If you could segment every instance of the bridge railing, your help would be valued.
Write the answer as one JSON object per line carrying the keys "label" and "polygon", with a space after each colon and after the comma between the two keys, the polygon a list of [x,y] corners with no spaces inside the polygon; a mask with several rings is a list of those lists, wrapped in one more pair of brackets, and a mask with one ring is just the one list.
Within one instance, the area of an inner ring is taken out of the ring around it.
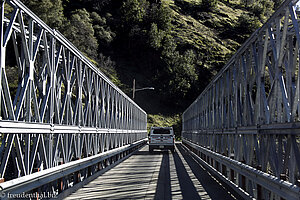
{"label": "bridge railing", "polygon": [[[133,147],[140,141],[147,137],[146,127],[147,115],[142,109],[116,86],[86,57],[59,32],[50,28],[40,19],[18,0],[1,0],[0,67],[0,181],[5,181],[7,187],[7,181],[22,177],[28,177],[35,172],[56,168],[60,165],[97,155],[116,149],[123,149],[118,155],[110,154],[115,158],[123,157],[130,152],[128,145]],[[97,166],[93,166],[93,172],[98,170],[109,162],[101,157]],[[65,179],[61,181],[70,186],[73,179]]]}
{"label": "bridge railing", "polygon": [[[183,128],[182,135],[185,143],[199,154],[203,162],[214,169],[217,173],[229,182],[238,187],[240,191],[250,197],[270,199],[275,195],[284,198],[299,198],[300,162],[300,154],[299,149],[300,137],[300,93],[299,52],[300,44],[299,13],[296,9],[299,1],[286,0],[281,6],[261,28],[256,30],[222,69],[200,95],[183,114]],[[272,187],[268,187],[268,183],[272,183],[271,179],[279,181]],[[291,190],[282,191],[285,183]],[[266,175],[261,179],[257,178],[261,173]],[[240,167],[236,167],[238,162]],[[251,168],[250,172],[246,171]]]}

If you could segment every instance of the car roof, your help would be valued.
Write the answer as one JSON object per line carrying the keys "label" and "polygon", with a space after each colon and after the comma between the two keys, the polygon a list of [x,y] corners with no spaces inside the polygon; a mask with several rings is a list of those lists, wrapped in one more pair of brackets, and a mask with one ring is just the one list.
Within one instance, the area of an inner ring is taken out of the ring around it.
{"label": "car roof", "polygon": [[174,129],[171,127],[151,127],[151,129]]}

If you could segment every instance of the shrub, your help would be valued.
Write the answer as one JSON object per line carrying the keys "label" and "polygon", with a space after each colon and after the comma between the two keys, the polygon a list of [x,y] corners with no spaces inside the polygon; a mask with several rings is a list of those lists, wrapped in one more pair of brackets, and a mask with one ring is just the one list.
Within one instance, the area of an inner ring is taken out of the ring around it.
{"label": "shrub", "polygon": [[270,0],[263,0],[261,1],[256,1],[256,2],[252,4],[251,10],[253,14],[257,17],[263,22],[270,17],[273,12],[274,12],[273,8],[274,6],[274,2]]}
{"label": "shrub", "polygon": [[216,7],[217,3],[217,0],[202,0],[201,7],[205,10],[211,10]]}
{"label": "shrub", "polygon": [[248,14],[243,14],[239,16],[235,28],[238,33],[245,34],[249,34],[253,32],[258,28],[260,27],[260,22],[257,17],[251,16]]}

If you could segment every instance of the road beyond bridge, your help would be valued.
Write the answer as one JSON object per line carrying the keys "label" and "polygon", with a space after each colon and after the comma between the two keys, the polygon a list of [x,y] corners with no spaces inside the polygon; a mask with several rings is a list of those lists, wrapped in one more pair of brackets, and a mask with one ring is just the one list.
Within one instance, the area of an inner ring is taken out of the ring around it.
{"label": "road beyond bridge", "polygon": [[89,199],[159,199],[163,200],[174,199],[190,199],[194,200],[201,199],[231,200],[236,198],[230,194],[226,188],[212,177],[202,166],[193,159],[181,143],[177,143],[175,154],[168,151],[155,151],[149,154],[148,145],[136,152],[129,158],[97,178],[74,193],[64,199],[66,200]]}

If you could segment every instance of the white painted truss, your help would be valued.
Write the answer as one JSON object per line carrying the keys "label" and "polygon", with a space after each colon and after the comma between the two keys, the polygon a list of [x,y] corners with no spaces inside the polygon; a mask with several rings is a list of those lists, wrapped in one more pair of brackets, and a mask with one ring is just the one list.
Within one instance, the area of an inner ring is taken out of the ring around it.
{"label": "white painted truss", "polygon": [[[273,15],[260,29],[256,30],[216,76],[207,87],[183,114],[183,129],[182,134],[184,139],[226,157],[230,158],[267,173],[279,179],[287,181],[293,184],[299,184],[300,176],[300,154],[299,150],[300,138],[300,75],[299,71],[300,61],[300,36],[299,19],[300,13],[296,9],[297,0],[286,0]],[[240,171],[235,171],[233,182],[244,189],[249,195],[257,198],[261,195],[257,193],[256,183],[246,177],[243,187],[241,185]],[[270,199],[273,191],[263,192],[265,199]],[[226,165],[227,169],[233,169],[232,165]]]}
{"label": "white painted truss", "polygon": [[49,27],[18,0],[2,0],[1,5],[0,67],[0,148],[0,178],[8,180],[31,174],[37,171],[55,167],[61,164],[91,156],[132,143],[147,137],[146,127],[147,119],[147,114],[117,87],[75,47],[59,32]]}

